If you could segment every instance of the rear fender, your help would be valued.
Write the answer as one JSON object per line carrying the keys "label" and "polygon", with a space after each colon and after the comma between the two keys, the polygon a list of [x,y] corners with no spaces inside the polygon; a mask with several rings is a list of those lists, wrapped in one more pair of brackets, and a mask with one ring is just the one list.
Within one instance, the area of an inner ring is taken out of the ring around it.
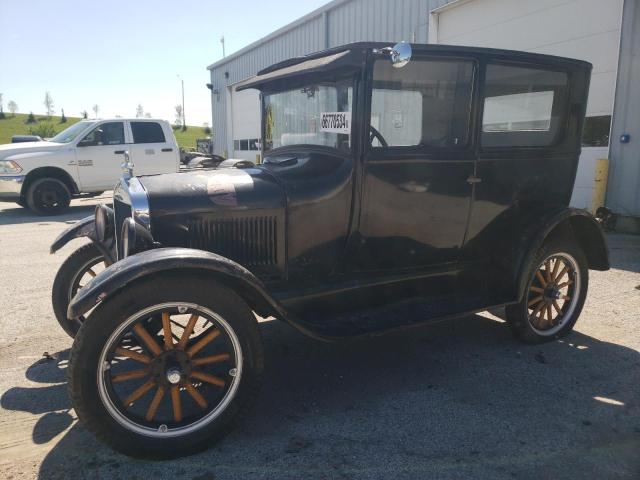
{"label": "rear fender", "polygon": [[558,237],[567,237],[579,244],[587,258],[589,268],[602,271],[610,269],[609,254],[606,238],[600,225],[594,217],[587,211],[573,208],[566,208],[549,216],[541,218],[525,235],[524,248],[519,256],[519,260],[513,263],[517,267],[514,272],[517,283],[517,299],[522,300],[528,280],[527,275],[527,269],[544,242],[551,238]]}
{"label": "rear fender", "polygon": [[288,318],[287,312],[267,291],[263,283],[248,270],[239,264],[219,255],[201,250],[182,248],[159,248],[130,256],[120,261],[101,272],[80,290],[70,303],[67,314],[70,319],[83,315],[98,304],[106,300],[133,282],[152,275],[177,271],[184,272],[189,271],[195,274],[207,274],[219,278],[222,283],[230,287],[243,298],[255,312],[262,316],[276,316],[284,319]]}

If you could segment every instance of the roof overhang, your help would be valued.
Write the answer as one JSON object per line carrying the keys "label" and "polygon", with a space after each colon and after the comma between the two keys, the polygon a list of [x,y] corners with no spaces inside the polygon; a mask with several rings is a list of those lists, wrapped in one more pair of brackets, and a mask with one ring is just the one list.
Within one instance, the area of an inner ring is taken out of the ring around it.
{"label": "roof overhang", "polygon": [[278,81],[285,80],[291,77],[317,73],[355,65],[353,56],[351,50],[346,50],[320,57],[303,60],[297,63],[273,70],[267,70],[246,80],[242,81],[235,85],[235,90],[239,91],[252,88],[260,88]]}

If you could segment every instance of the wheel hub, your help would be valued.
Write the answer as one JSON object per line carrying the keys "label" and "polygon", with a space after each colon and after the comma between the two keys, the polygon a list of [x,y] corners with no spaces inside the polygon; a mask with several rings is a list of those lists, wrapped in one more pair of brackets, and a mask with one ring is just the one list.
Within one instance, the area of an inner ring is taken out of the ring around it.
{"label": "wheel hub", "polygon": [[151,374],[158,384],[169,386],[178,384],[184,378],[190,375],[192,366],[191,361],[187,353],[182,350],[176,349],[172,349],[163,352],[154,359],[150,366]]}

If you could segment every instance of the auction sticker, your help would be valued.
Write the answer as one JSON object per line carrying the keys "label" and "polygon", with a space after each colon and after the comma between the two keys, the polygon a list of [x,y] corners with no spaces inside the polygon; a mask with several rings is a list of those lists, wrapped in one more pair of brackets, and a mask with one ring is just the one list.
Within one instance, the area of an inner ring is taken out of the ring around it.
{"label": "auction sticker", "polygon": [[321,131],[331,133],[350,134],[351,122],[351,112],[321,112]]}

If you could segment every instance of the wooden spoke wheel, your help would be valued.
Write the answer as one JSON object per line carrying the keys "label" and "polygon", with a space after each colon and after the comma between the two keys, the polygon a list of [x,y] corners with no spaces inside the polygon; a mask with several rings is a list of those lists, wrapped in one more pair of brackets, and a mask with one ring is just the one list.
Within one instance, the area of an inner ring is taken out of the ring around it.
{"label": "wooden spoke wheel", "polygon": [[70,321],[67,317],[67,307],[80,288],[84,287],[89,281],[106,268],[106,264],[103,255],[95,245],[91,243],[81,247],[71,254],[62,264],[56,275],[52,290],[52,305],[57,320],[66,333],[74,338],[81,325],[85,320],[84,316]]}
{"label": "wooden spoke wheel", "polygon": [[540,335],[553,335],[563,328],[565,321],[570,318],[577,303],[581,285],[580,273],[576,259],[567,253],[556,253],[545,258],[535,271],[529,285],[526,306],[528,320],[535,331]]}
{"label": "wooden spoke wheel", "polygon": [[576,242],[571,238],[557,238],[544,244],[523,273],[524,294],[519,302],[505,307],[506,319],[514,335],[524,342],[533,344],[545,342],[562,337],[571,332],[579,316],[585,301],[588,288],[588,263],[584,253]]}
{"label": "wooden spoke wheel", "polygon": [[124,427],[139,434],[162,437],[183,435],[201,428],[223,412],[236,393],[243,371],[241,346],[235,332],[223,317],[204,307],[193,304],[166,303],[147,308],[126,320],[110,337],[103,348],[98,365],[98,386],[100,398],[111,416]]}

